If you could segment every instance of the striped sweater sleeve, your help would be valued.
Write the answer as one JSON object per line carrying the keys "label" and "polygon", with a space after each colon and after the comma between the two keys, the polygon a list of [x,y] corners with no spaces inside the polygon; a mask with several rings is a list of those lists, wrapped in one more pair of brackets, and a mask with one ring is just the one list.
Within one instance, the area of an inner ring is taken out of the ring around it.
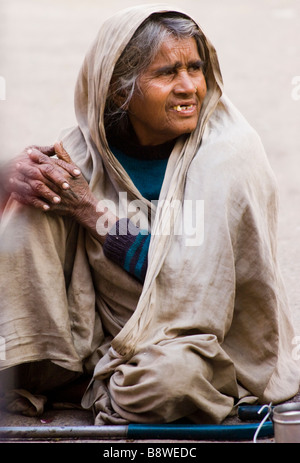
{"label": "striped sweater sleeve", "polygon": [[143,230],[136,226],[128,219],[121,219],[115,223],[117,224],[109,232],[103,245],[103,249],[105,256],[124,268],[126,271],[134,276],[143,283],[146,274],[148,259],[147,259],[150,240],[151,236],[147,230]]}

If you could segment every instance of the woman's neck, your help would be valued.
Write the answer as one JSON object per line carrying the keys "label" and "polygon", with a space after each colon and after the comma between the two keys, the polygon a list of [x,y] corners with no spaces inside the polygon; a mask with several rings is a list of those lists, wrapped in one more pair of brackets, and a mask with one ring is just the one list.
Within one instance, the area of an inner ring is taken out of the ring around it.
{"label": "woman's neck", "polygon": [[126,155],[139,159],[145,159],[152,160],[165,159],[169,157],[177,140],[172,140],[162,144],[153,146],[147,146],[141,145],[129,120],[129,119],[124,117],[124,118],[111,124],[106,131],[109,144],[121,150]]}

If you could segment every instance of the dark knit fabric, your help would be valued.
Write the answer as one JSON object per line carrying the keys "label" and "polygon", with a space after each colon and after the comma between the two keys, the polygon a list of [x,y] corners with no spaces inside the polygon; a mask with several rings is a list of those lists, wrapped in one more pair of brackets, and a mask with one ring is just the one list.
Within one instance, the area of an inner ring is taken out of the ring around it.
{"label": "dark knit fabric", "polygon": [[124,268],[128,272],[143,282],[144,280],[147,268],[147,257],[149,244],[151,235],[146,230],[142,230],[134,225],[129,219],[120,219],[110,231],[105,241],[103,248],[105,256]]}
{"label": "dark knit fabric", "polygon": [[111,148],[113,153],[122,165],[126,171],[136,187],[144,197],[150,201],[156,201],[159,197],[168,161],[168,159],[153,159],[155,160],[135,158],[125,154],[113,146]]}
{"label": "dark knit fabric", "polygon": [[107,130],[107,137],[109,145],[115,147],[128,156],[142,160],[151,160],[168,159],[175,144],[176,140],[169,141],[160,145],[140,145],[140,144],[133,128],[130,122],[127,118],[123,118],[122,123],[112,123]]}

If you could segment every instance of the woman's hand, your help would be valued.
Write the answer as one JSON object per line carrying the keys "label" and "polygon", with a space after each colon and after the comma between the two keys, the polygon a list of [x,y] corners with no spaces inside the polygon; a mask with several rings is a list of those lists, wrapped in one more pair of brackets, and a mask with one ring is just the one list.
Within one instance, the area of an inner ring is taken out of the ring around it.
{"label": "woman's hand", "polygon": [[[0,174],[0,188],[1,206],[3,209],[10,195],[13,194],[19,201],[24,203],[39,207],[35,202],[35,195],[27,181],[29,177],[27,174],[25,182],[25,176],[20,173],[18,169],[21,165],[23,166],[27,165],[29,172],[32,168],[32,163],[27,153],[28,149],[25,149],[21,154],[1,167]],[[55,154],[54,148],[53,146],[47,147],[41,147],[34,146],[30,149],[35,149],[51,156]]]}
{"label": "woman's hand", "polygon": [[[33,206],[44,211],[50,211],[62,216],[70,216],[91,233],[103,244],[107,233],[119,218],[114,215],[107,208],[102,207],[91,191],[87,182],[79,170],[61,144],[56,144],[44,150],[34,147],[28,148],[25,153],[18,157],[10,177],[10,188],[12,197],[22,204]],[[57,158],[49,157],[55,154]]]}
{"label": "woman's hand", "polygon": [[[61,202],[61,193],[69,189],[71,179],[82,177],[80,171],[70,158],[60,144],[53,145],[55,146],[42,148],[35,146],[28,148],[9,165],[6,171],[5,190],[10,193],[14,199],[23,204],[32,206],[46,211],[53,208]],[[56,154],[58,159],[51,157]]]}

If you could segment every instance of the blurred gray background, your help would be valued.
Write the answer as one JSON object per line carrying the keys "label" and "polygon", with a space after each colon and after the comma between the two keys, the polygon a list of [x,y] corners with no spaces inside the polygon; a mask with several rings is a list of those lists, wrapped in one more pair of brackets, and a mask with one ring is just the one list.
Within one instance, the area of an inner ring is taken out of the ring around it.
{"label": "blurred gray background", "polygon": [[[300,335],[300,179],[299,171],[300,141],[300,0],[178,0],[164,3],[181,7],[199,21],[203,29],[217,49],[225,84],[225,91],[243,114],[260,134],[272,167],[277,177],[280,191],[280,207],[278,239],[279,258],[294,318],[296,334]],[[26,146],[32,144],[52,144],[61,130],[76,123],[73,108],[73,93],[77,75],[86,51],[96,35],[103,20],[121,8],[150,1],[129,0],[0,0],[0,74],[6,82],[5,99],[0,100],[0,164],[9,158],[18,154]]]}

